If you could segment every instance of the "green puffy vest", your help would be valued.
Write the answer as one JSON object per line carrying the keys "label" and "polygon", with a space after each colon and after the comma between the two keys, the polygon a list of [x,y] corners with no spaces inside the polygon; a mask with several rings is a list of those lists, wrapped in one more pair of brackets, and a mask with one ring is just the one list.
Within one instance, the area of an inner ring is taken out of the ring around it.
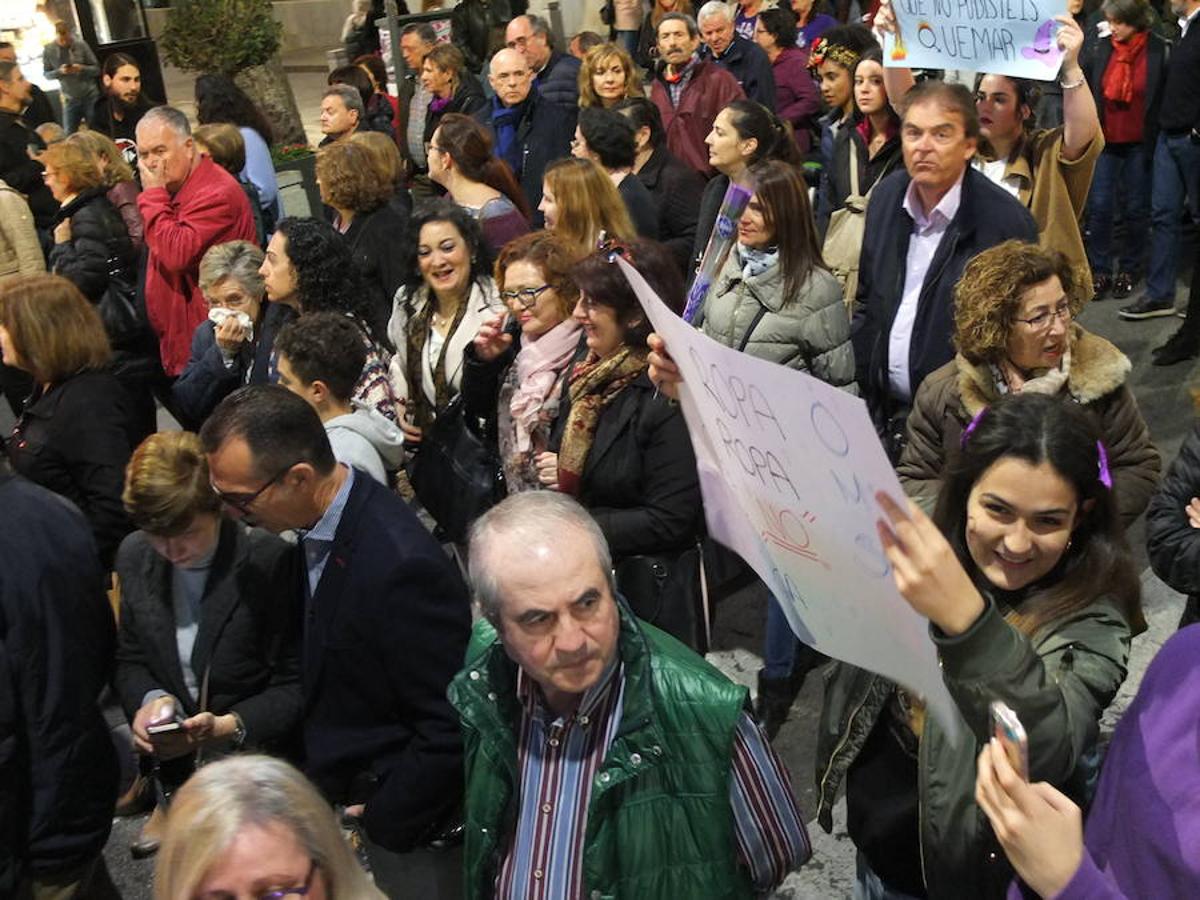
{"label": "green puffy vest", "polygon": [[[729,791],[733,741],[738,717],[746,705],[747,692],[670,636],[633,618],[622,606],[619,651],[624,666],[625,688],[621,725],[596,778],[589,803],[583,870],[584,897],[637,900],[753,897],[748,871],[738,863]],[[516,731],[522,712],[516,696],[516,669],[489,623],[481,620],[475,627],[465,669],[452,681],[448,694],[462,721],[466,762],[465,895],[469,900],[491,897],[503,851],[516,824],[518,786]]]}

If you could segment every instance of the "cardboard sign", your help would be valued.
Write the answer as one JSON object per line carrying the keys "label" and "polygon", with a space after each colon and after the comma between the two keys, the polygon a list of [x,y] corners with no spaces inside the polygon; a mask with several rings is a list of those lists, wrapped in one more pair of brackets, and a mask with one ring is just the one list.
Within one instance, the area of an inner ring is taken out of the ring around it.
{"label": "cardboard sign", "polygon": [[899,27],[899,37],[887,34],[884,47],[884,65],[896,67],[968,70],[1048,81],[1057,78],[1063,55],[1056,42],[1057,25],[1053,17],[1066,13],[1066,0],[892,0],[891,5]]}
{"label": "cardboard sign", "polygon": [[695,450],[710,535],[740,554],[781,601],[791,627],[801,639],[826,654],[891,678],[922,696],[952,738],[957,734],[959,718],[943,681],[926,622],[899,594],[874,524],[883,515],[873,495],[881,489],[903,504],[904,494],[880,444],[863,401],[803,373],[732,350],[708,338],[671,312],[633,268],[620,261],[657,333],[664,338],[684,377],[679,396]]}

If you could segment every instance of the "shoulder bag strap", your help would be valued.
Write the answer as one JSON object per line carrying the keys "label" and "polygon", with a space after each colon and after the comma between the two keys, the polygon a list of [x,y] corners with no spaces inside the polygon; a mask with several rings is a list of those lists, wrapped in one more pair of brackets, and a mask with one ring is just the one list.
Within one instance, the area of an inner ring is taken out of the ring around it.
{"label": "shoulder bag strap", "polygon": [[860,195],[859,173],[858,162],[857,145],[853,134],[849,134],[848,138],[850,157],[850,179],[851,195],[856,196]]}
{"label": "shoulder bag strap", "polygon": [[759,302],[759,307],[749,326],[745,332],[737,348],[737,352],[743,352],[748,344],[754,331],[767,312],[767,308]]}

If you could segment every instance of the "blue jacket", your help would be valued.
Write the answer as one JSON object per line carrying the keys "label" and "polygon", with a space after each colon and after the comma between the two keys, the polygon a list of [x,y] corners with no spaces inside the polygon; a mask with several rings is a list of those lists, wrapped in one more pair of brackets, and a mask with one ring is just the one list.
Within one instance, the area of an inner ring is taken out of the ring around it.
{"label": "blue jacket", "polygon": [[189,360],[171,388],[176,408],[175,412],[186,429],[197,430],[224,397],[242,385],[271,383],[275,380],[272,359],[274,338],[280,329],[295,316],[294,309],[283,305],[267,303],[260,325],[261,333],[252,346],[244,345],[231,366],[226,366],[215,339],[215,327],[211,321],[205,321],[198,325],[193,335]]}
{"label": "blue jacket", "polygon": [[403,851],[428,841],[461,803],[463,772],[462,742],[457,717],[447,700],[447,688],[464,660],[471,627],[470,600],[457,568],[401,498],[361,472],[354,479],[322,576],[307,606],[303,647],[304,737],[308,774],[333,803],[366,802],[364,824],[370,839],[390,850]]}
{"label": "blue jacket", "polygon": [[[1038,243],[1037,227],[1029,211],[1007,192],[968,166],[963,179],[960,207],[943,236],[922,284],[909,352],[910,384],[914,394],[926,376],[954,358],[953,291],[968,261],[982,251],[1011,238]],[[892,408],[888,375],[888,338],[903,294],[907,256],[913,221],[902,206],[911,178],[904,169],[887,176],[877,185],[868,208],[860,261],[858,292],[853,314],[852,335],[859,387],[878,426],[899,410]]]}
{"label": "blue jacket", "polygon": [[536,75],[535,84],[542,97],[548,101],[557,105],[574,109],[578,106],[579,95],[578,80],[581,63],[578,59],[570,55],[554,52],[543,69]]}

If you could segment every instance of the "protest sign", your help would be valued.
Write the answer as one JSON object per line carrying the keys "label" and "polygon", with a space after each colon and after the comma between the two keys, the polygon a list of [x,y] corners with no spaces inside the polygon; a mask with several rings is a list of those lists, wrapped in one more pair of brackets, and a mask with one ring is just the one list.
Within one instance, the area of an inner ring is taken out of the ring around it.
{"label": "protest sign", "polygon": [[710,535],[740,554],[779,599],[795,634],[824,653],[895,680],[922,696],[951,736],[956,735],[958,718],[941,676],[927,621],[911,608],[897,590],[874,525],[882,515],[874,495],[881,489],[902,503],[905,498],[861,400],[805,374],[734,351],[704,336],[670,311],[633,268],[619,261],[657,332],[665,341],[685,378],[679,395],[695,450]]}
{"label": "protest sign", "polygon": [[960,69],[1048,81],[1057,78],[1063,55],[1056,42],[1057,24],[1053,17],[1066,14],[1066,0],[892,0],[892,5],[900,35],[887,34],[884,49],[885,65],[911,68]]}

